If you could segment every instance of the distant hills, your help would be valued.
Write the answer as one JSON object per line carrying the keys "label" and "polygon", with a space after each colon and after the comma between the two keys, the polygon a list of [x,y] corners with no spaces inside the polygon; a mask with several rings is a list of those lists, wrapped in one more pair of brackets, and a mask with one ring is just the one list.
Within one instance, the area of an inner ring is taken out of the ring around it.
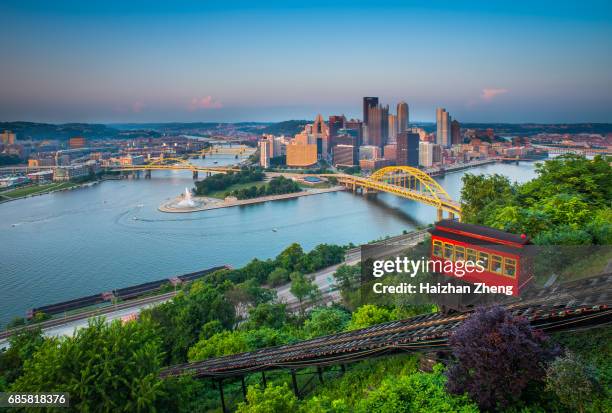
{"label": "distant hills", "polygon": [[[200,122],[184,123],[180,122],[162,123],[91,124],[85,123],[77,123],[55,124],[28,122],[0,122],[0,131],[10,130],[16,133],[19,140],[29,139],[38,140],[49,139],[66,140],[75,136],[83,136],[90,139],[113,139],[148,136],[154,138],[166,134],[222,135],[231,131],[236,131],[258,135],[267,134],[292,136],[301,131],[311,120],[289,120],[275,123],[269,122],[242,122],[234,123]],[[541,133],[590,133],[603,134],[612,133],[612,124],[606,123],[545,124],[528,123],[522,124],[493,123],[462,123],[463,128],[483,129],[494,128],[496,135],[510,135],[529,136]],[[434,123],[416,122],[415,126],[423,127],[426,131],[432,131],[436,128]]]}

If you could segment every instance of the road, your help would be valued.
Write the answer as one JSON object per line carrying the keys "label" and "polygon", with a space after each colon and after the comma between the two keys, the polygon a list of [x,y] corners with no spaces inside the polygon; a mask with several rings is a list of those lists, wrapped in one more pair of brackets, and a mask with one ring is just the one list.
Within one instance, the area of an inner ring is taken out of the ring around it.
{"label": "road", "polygon": [[[335,287],[333,275],[339,266],[344,265],[354,265],[360,262],[361,258],[361,246],[347,251],[344,262],[331,266],[309,275],[323,295],[325,302],[333,301],[337,300],[340,296]],[[367,245],[372,246],[372,250],[368,251],[368,255],[375,256],[392,256],[423,241],[428,234],[427,230],[421,230],[375,242]],[[292,309],[298,302],[294,295],[290,291],[290,283],[276,288],[278,301],[286,303]]]}

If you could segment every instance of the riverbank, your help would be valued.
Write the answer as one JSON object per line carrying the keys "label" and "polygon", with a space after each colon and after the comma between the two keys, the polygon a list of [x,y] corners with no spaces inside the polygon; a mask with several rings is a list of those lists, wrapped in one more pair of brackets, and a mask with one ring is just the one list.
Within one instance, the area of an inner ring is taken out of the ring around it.
{"label": "riverbank", "polygon": [[233,199],[231,198],[222,200],[217,198],[203,197],[193,197],[194,201],[201,204],[197,206],[185,208],[179,208],[175,206],[181,199],[183,199],[181,195],[171,200],[165,202],[157,208],[159,211],[169,213],[187,213],[239,206],[261,203],[279,200],[289,199],[326,193],[341,191],[346,190],[341,185],[328,188],[319,188],[307,189],[303,191],[292,193],[278,195],[274,195],[242,200]]}
{"label": "riverbank", "polygon": [[[69,182],[64,182],[41,185],[40,191],[36,191],[37,188],[33,187],[34,186],[20,188],[2,193],[0,193],[0,203],[2,203],[38,196],[57,192],[73,190],[85,187],[89,187],[103,182],[107,178],[101,178],[101,179],[79,183]],[[10,194],[15,192],[20,193],[25,191],[25,195],[11,196]]]}

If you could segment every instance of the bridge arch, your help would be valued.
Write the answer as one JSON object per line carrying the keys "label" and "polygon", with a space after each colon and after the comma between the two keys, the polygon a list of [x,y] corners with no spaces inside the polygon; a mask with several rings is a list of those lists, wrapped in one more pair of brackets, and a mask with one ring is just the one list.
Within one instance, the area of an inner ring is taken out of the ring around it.
{"label": "bridge arch", "polygon": [[459,203],[453,200],[440,184],[429,175],[423,171],[413,167],[407,166],[388,166],[377,170],[368,177],[359,177],[348,175],[339,176],[339,181],[354,188],[357,186],[378,191],[387,192],[402,197],[420,202],[437,208],[438,212],[438,219],[442,219],[443,210],[449,213],[451,218],[461,215],[461,209]]}

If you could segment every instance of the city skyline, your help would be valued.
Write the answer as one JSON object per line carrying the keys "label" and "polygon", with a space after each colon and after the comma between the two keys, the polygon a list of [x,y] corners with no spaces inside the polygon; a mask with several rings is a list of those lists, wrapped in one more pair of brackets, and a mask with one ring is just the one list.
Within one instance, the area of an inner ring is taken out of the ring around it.
{"label": "city skyline", "polygon": [[612,76],[607,69],[612,61],[611,6],[602,1],[578,2],[470,2],[469,6],[446,2],[400,2],[388,4],[342,2],[326,3],[268,2],[255,6],[245,2],[234,2],[231,6],[206,2],[184,2],[179,6],[159,2],[101,3],[8,1],[0,5],[0,20],[9,35],[0,40],[4,54],[0,79],[0,121],[77,122],[122,123],[126,122],[273,121],[314,118],[315,114],[345,114],[347,118],[362,118],[362,96],[378,96],[383,105],[406,101],[410,107],[410,121],[434,122],[436,107],[443,107],[463,122],[555,123],[612,122]]}

